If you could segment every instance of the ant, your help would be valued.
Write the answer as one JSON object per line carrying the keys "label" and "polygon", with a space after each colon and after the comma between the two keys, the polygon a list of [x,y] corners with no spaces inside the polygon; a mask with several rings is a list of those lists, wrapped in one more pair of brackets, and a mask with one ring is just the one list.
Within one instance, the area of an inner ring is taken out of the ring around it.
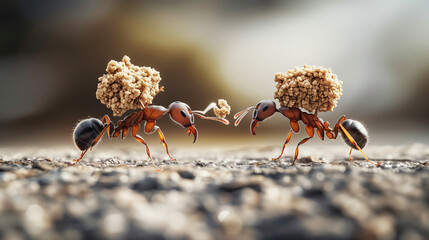
{"label": "ant", "polygon": [[294,165],[298,157],[299,150],[299,146],[306,142],[314,136],[314,129],[316,129],[317,134],[321,140],[324,140],[324,133],[330,139],[336,139],[340,131],[341,135],[346,144],[351,147],[349,154],[349,160],[352,161],[351,154],[353,149],[359,150],[367,161],[377,166],[381,166],[381,163],[376,163],[368,159],[362,150],[365,146],[368,140],[368,133],[363,125],[359,121],[348,119],[343,115],[335,125],[333,129],[329,127],[329,123],[324,121],[317,116],[318,112],[318,108],[316,109],[314,114],[310,113],[304,112],[298,108],[280,107],[278,110],[275,102],[271,100],[262,100],[255,106],[243,110],[234,115],[234,119],[237,119],[234,125],[238,126],[240,122],[250,110],[254,109],[253,114],[252,121],[250,125],[250,130],[253,135],[255,135],[255,126],[259,126],[258,123],[273,116],[277,111],[290,120],[290,125],[292,129],[290,130],[282,149],[280,156],[271,160],[275,161],[280,159],[283,154],[284,150],[291,138],[293,132],[298,133],[300,129],[298,122],[301,120],[305,125],[305,129],[308,135],[308,136],[299,142],[296,148],[294,158],[292,165]]}
{"label": "ant", "polygon": [[110,138],[118,138],[121,134],[123,139],[126,136],[131,128],[131,135],[139,142],[145,145],[147,154],[152,163],[156,171],[163,171],[157,168],[151,156],[149,148],[146,142],[141,136],[137,134],[140,128],[140,124],[145,120],[144,131],[147,134],[151,134],[157,131],[160,139],[167,153],[171,160],[178,161],[171,157],[168,147],[160,127],[156,126],[156,121],[168,113],[172,121],[187,129],[188,134],[194,134],[194,144],[198,137],[198,133],[194,123],[194,115],[204,119],[218,121],[227,125],[229,124],[229,121],[223,118],[204,116],[207,112],[216,106],[214,102],[208,105],[204,111],[192,111],[188,105],[179,101],[175,101],[167,108],[157,105],[146,105],[140,104],[142,109],[127,116],[122,120],[118,121],[116,128],[107,114],[100,119],[94,118],[84,119],[78,123],[74,131],[74,140],[76,145],[82,152],[79,158],[74,160],[70,165],[74,165],[82,159],[86,152],[96,145],[106,131]]}

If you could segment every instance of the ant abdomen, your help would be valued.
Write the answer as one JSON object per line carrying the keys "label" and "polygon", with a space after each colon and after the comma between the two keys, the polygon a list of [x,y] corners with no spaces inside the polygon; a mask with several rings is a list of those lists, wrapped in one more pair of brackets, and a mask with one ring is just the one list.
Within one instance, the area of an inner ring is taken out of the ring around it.
{"label": "ant abdomen", "polygon": [[[368,141],[369,136],[367,131],[363,125],[363,124],[358,121],[349,119],[348,119],[344,121],[343,120],[342,125],[348,132],[355,141],[358,146],[362,149],[364,148]],[[357,149],[355,145],[349,140],[343,131],[341,131],[341,135],[343,139],[347,145],[354,149]]]}
{"label": "ant abdomen", "polygon": [[91,119],[86,119],[79,122],[74,131],[74,140],[77,147],[82,151],[84,151],[91,147],[94,141],[100,133],[102,130],[103,132],[104,125],[101,121],[95,118],[89,118]]}

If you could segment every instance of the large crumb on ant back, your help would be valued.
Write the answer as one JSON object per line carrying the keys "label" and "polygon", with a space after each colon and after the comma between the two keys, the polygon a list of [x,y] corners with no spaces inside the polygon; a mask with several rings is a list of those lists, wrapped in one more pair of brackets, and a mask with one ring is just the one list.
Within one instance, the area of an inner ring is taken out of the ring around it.
{"label": "large crumb on ant back", "polygon": [[327,69],[320,66],[312,66],[304,65],[304,67],[296,67],[284,73],[276,73],[275,76],[276,87],[277,89],[274,94],[274,97],[279,101],[282,106],[289,107],[303,108],[310,112],[315,111],[319,106],[319,111],[325,112],[328,111],[332,111],[336,106],[338,100],[342,94],[342,81],[339,81],[336,75],[332,73],[331,69]]}
{"label": "large crumb on ant back", "polygon": [[106,70],[107,73],[98,79],[99,82],[96,93],[96,98],[98,99],[109,108],[112,109],[114,116],[120,116],[128,110],[140,108],[142,103],[144,105],[151,104],[153,99],[163,88],[158,85],[161,80],[159,72],[152,68],[148,67],[140,67],[132,64],[128,56],[124,56],[121,62],[112,60],[108,63]]}
{"label": "large crumb on ant back", "polygon": [[213,110],[215,115],[219,118],[224,118],[229,114],[230,114],[231,107],[228,104],[226,100],[222,99],[218,99],[218,103],[219,107],[215,106]]}

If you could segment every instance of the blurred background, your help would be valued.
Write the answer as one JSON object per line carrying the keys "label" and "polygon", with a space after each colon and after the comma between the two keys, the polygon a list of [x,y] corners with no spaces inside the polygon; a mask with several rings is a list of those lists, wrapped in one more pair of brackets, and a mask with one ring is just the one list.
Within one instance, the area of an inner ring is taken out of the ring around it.
{"label": "blurred background", "polygon": [[[304,64],[325,66],[332,69],[343,83],[343,94],[335,111],[319,115],[333,125],[341,115],[364,122],[370,133],[372,143],[380,145],[390,144],[395,145],[417,142],[429,143],[428,135],[429,99],[429,1],[279,1],[273,0],[173,1],[121,1],[117,0],[37,1],[0,1],[0,145],[6,146],[62,144],[72,146],[72,131],[77,121],[90,116],[99,117],[113,113],[95,98],[98,77],[104,74],[107,63],[112,59],[119,60],[127,54],[135,65],[150,66],[160,71],[165,91],[155,97],[154,104],[166,106],[177,100],[185,102],[194,110],[203,109],[211,102],[221,98],[227,99],[232,107],[231,122],[233,114],[264,99],[272,99],[275,88],[274,74]],[[280,146],[289,130],[288,120],[279,115],[262,123],[255,137],[249,133],[250,116],[246,117],[238,128],[198,119],[196,125],[200,134],[199,143],[216,146],[251,143],[255,145],[274,142]],[[185,143],[190,146],[193,139],[185,135],[185,131],[165,118],[158,122],[171,146]],[[150,137],[150,144],[159,146],[156,135]],[[315,145],[321,140],[312,140]],[[293,144],[301,138],[294,138]]]}

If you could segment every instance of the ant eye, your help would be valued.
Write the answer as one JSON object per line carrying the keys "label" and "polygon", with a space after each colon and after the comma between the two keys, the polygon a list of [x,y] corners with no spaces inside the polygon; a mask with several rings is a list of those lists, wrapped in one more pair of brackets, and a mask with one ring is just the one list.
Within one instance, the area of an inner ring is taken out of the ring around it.
{"label": "ant eye", "polygon": [[181,114],[185,119],[187,117],[185,112],[182,110],[181,109]]}
{"label": "ant eye", "polygon": [[263,107],[262,111],[266,111],[268,109],[268,105],[267,105]]}

